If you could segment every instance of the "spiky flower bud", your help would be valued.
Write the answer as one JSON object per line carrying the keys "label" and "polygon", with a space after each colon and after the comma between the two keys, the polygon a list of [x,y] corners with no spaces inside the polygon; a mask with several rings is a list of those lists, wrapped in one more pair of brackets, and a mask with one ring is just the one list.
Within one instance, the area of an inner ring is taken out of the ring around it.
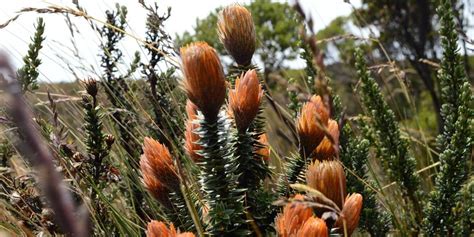
{"label": "spiky flower bud", "polygon": [[92,108],[91,101],[89,96],[85,95],[83,95],[82,98],[83,107],[87,110],[93,109]]}
{"label": "spiky flower bud", "polygon": [[[292,202],[287,204],[284,208],[282,213],[277,216],[275,223],[278,234],[278,236],[285,237],[296,236],[296,235],[302,226],[307,220],[313,216],[313,212],[312,208],[305,205],[305,204],[298,202]],[[298,194],[292,199],[299,200],[304,200],[304,196]]]}
{"label": "spiky flower bud", "polygon": [[115,137],[111,134],[108,134],[105,136],[105,140],[107,147],[111,148],[110,147],[114,144],[115,141]]}
{"label": "spiky flower bud", "polygon": [[335,160],[331,161],[321,161],[317,160],[308,167],[306,174],[306,179],[308,186],[317,190],[323,194],[337,205],[342,209],[346,195],[346,179],[343,167],[339,162]]}
{"label": "spiky flower bud", "polygon": [[153,220],[148,223],[146,236],[149,237],[192,237],[196,236],[194,234],[190,232],[186,232],[182,233],[177,232],[173,224],[171,224],[169,228],[168,228],[166,224],[160,221],[157,221]]}
{"label": "spiky flower bud", "polygon": [[204,114],[205,120],[214,121],[217,117],[217,115],[225,99],[226,91],[226,85],[224,72],[216,51],[205,42],[195,42],[181,48],[182,66],[185,78],[184,83],[184,88],[188,97],[198,108]]}
{"label": "spiky flower bud", "polygon": [[[333,159],[336,154],[336,151],[335,146],[328,137],[327,134],[317,147],[314,153],[315,158],[319,160],[329,160]],[[339,142],[339,130],[338,123],[334,120],[330,119],[328,123],[328,127],[327,128],[329,132],[337,146]]]}
{"label": "spiky flower bud", "polygon": [[321,126],[328,126],[329,112],[327,107],[320,96],[313,96],[302,108],[300,116],[297,123],[297,130],[302,148],[305,155],[309,156],[314,149],[315,149],[325,136],[324,132]]}
{"label": "spiky flower bud", "polygon": [[144,153],[141,157],[140,162],[140,167],[143,175],[144,185],[153,196],[163,205],[167,207],[170,207],[169,193],[179,191],[179,178],[170,153],[168,149],[157,141],[151,138],[145,137],[143,148]]}
{"label": "spiky flower bud", "polygon": [[84,81],[85,88],[87,93],[93,97],[95,97],[97,95],[98,91],[98,86],[96,80],[89,78]]}
{"label": "spiky flower bud", "polygon": [[324,237],[328,236],[328,229],[326,223],[321,219],[317,217],[310,217],[303,225],[297,234],[297,237],[304,237],[311,236]]}
{"label": "spiky flower bud", "polygon": [[256,33],[254,23],[250,12],[245,7],[235,4],[236,5],[231,5],[225,8],[219,13],[217,27],[218,25],[218,35],[220,40],[224,45],[224,46],[229,53],[239,65],[248,66],[250,63],[256,47]]}
{"label": "spiky flower bud", "polygon": [[263,91],[260,84],[255,70],[249,70],[243,75],[235,81],[235,89],[229,90],[229,105],[239,131],[242,132],[246,130],[254,119],[258,113],[260,104],[263,96]]}
{"label": "spiky flower bud", "polygon": [[347,234],[350,236],[358,226],[359,221],[362,208],[363,200],[363,196],[355,192],[346,198],[342,212],[335,224],[335,227],[339,228],[339,232],[344,235],[344,222],[345,220],[345,225],[347,229]]}
{"label": "spiky flower bud", "polygon": [[262,158],[265,161],[269,161],[270,157],[270,150],[267,136],[264,132],[264,134],[260,135],[258,142],[263,146],[257,150],[257,154],[259,154]]}

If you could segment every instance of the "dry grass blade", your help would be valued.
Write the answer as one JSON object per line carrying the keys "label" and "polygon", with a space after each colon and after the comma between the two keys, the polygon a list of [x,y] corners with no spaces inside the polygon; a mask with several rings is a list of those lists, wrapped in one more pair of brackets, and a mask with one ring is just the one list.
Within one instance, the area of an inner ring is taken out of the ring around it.
{"label": "dry grass blade", "polygon": [[290,184],[290,187],[298,191],[305,192],[315,196],[316,197],[321,199],[325,204],[321,204],[313,203],[318,207],[320,207],[327,208],[334,212],[339,213],[341,212],[340,208],[331,200],[328,198],[323,194],[317,190],[303,184]]}

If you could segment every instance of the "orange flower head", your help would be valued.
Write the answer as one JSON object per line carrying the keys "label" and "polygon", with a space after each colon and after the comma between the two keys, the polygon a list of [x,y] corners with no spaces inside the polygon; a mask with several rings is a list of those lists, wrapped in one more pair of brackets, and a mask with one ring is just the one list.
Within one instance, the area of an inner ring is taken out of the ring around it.
{"label": "orange flower head", "polygon": [[256,33],[254,23],[250,12],[245,7],[235,4],[236,5],[231,5],[225,8],[219,13],[217,27],[218,25],[218,35],[220,40],[224,45],[225,48],[238,64],[246,66],[250,64],[256,47]]}
{"label": "orange flower head", "polygon": [[195,104],[200,111],[204,114],[205,119],[211,121],[215,120],[220,109],[225,100],[226,92],[226,83],[223,69],[216,51],[206,43],[202,42],[196,42],[181,48],[182,66],[185,78],[183,85],[188,97],[191,102]]}
{"label": "orange flower head", "polygon": [[300,140],[301,145],[306,156],[309,156],[311,153],[318,145],[323,139],[325,135],[323,130],[320,126],[328,126],[329,112],[327,107],[320,96],[313,96],[307,103],[303,105],[300,116],[297,123],[297,130]]}
{"label": "orange flower head", "polygon": [[335,227],[339,228],[340,233],[344,233],[344,226],[343,221],[347,222],[346,223],[347,232],[349,236],[353,233],[358,226],[359,221],[363,203],[363,198],[361,194],[355,193],[347,197],[344,204],[341,215],[335,223]]}
{"label": "orange flower head", "polygon": [[249,70],[243,75],[235,81],[235,89],[229,90],[229,105],[237,126],[238,130],[242,132],[246,130],[254,119],[258,113],[260,104],[263,96],[263,91],[260,84],[255,70]]}
{"label": "orange flower head", "polygon": [[145,186],[152,195],[165,206],[169,206],[169,202],[168,198],[169,192],[179,191],[179,179],[171,156],[168,149],[157,141],[151,138],[145,137],[143,148],[144,153],[141,157],[140,164]]}
{"label": "orange flower head", "polygon": [[260,145],[262,145],[262,147],[257,150],[257,154],[259,154],[262,158],[265,161],[269,161],[270,157],[270,152],[269,145],[267,137],[268,136],[264,133],[265,134],[261,134],[258,141],[259,141]]}
{"label": "orange flower head", "polygon": [[182,233],[177,232],[173,224],[171,224],[169,228],[168,228],[164,222],[158,221],[153,220],[148,223],[147,228],[147,237],[192,237],[196,236],[194,234],[190,232],[186,232]]}
{"label": "orange flower head", "polygon": [[[323,140],[321,142],[317,147],[314,153],[316,159],[321,160],[328,160],[333,159],[336,154],[336,151],[334,145],[331,141],[326,135]],[[330,119],[328,123],[328,128],[327,128],[330,134],[336,143],[336,147],[338,145],[339,141],[339,130],[338,123],[334,120]]]}
{"label": "orange flower head", "polygon": [[342,209],[343,205],[344,198],[346,195],[346,179],[343,167],[339,162],[335,160],[331,161],[322,161],[316,160],[309,166],[306,175],[306,179],[308,186],[317,190],[323,194],[329,199],[331,200]]}
{"label": "orange flower head", "polygon": [[317,237],[327,237],[328,235],[328,229],[324,220],[321,219],[313,216],[306,220],[301,229],[297,232],[297,237],[308,237],[312,236]]}
{"label": "orange flower head", "polygon": [[[275,223],[278,235],[281,237],[285,237],[296,236],[296,235],[306,221],[313,216],[313,211],[311,207],[309,207],[302,203],[296,202],[292,202],[287,204],[284,208],[282,213],[277,216]],[[300,195],[296,195],[293,199],[300,200],[304,200],[304,196]]]}

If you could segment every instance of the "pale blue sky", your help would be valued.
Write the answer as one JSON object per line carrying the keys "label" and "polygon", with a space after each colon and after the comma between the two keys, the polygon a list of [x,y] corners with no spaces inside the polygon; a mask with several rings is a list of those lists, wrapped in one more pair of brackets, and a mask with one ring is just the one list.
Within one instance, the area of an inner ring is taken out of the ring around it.
{"label": "pale blue sky", "polygon": [[[46,24],[46,37],[45,46],[41,53],[43,63],[40,68],[40,80],[47,81],[73,80],[74,76],[68,72],[67,63],[72,64],[79,77],[93,76],[99,71],[99,62],[98,51],[99,35],[91,29],[85,20],[78,18],[72,18],[77,27],[79,32],[74,39],[76,43],[80,58],[75,57],[71,41],[71,36],[62,15],[42,15]],[[230,0],[157,0],[164,12],[168,6],[172,7],[172,15],[166,24],[166,28],[172,36],[191,30],[197,18],[201,18],[207,16],[209,12],[217,7],[235,3],[248,3],[249,0],[242,1]],[[10,54],[16,66],[22,66],[21,57],[26,53],[29,40],[34,31],[33,24],[39,15],[35,13],[25,13],[17,20],[4,29],[0,29],[0,49]],[[79,0],[80,4],[87,10],[88,14],[100,19],[104,19],[104,10],[113,9],[116,2],[128,7],[129,13],[128,17],[129,25],[128,31],[140,38],[144,38],[146,11],[138,4],[138,0]],[[351,5],[341,0],[300,0],[303,6],[313,17],[316,30],[323,28],[337,16],[345,15],[351,12]],[[14,16],[16,12],[25,7],[43,7],[53,4],[73,7],[72,0],[51,0],[47,1],[37,0],[4,0],[0,9],[0,24]],[[124,51],[125,57],[130,58],[136,50],[141,51],[136,41],[130,37],[126,37],[122,44]],[[351,0],[352,4],[359,6],[361,0]],[[150,0],[146,3],[153,3]]]}

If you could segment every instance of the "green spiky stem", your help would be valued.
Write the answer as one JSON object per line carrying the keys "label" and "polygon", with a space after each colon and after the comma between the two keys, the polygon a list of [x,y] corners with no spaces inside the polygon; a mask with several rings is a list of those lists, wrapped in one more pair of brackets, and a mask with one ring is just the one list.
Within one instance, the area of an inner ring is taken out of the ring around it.
{"label": "green spiky stem", "polygon": [[237,136],[236,147],[237,161],[239,165],[237,169],[237,173],[241,174],[239,177],[239,187],[249,190],[258,189],[261,185],[262,181],[269,176],[270,172],[268,166],[260,155],[256,153],[256,149],[262,145],[248,133],[239,133],[235,136]]}
{"label": "green spiky stem", "polygon": [[210,236],[235,236],[248,235],[249,232],[245,224],[243,202],[245,190],[238,189],[238,181],[239,175],[236,173],[238,164],[234,155],[233,148],[229,138],[230,121],[223,112],[218,117],[216,121],[208,121],[199,115],[197,121],[200,125],[196,132],[200,137],[199,144],[203,149],[199,152],[203,159],[198,164],[201,170],[200,175],[201,190],[202,190],[209,206],[209,210],[208,215],[209,219],[206,230]]}
{"label": "green spiky stem", "polygon": [[121,74],[118,66],[123,58],[122,50],[118,46],[119,42],[125,37],[124,31],[127,24],[126,18],[128,12],[126,7],[116,4],[116,10],[106,12],[106,23],[102,28],[97,29],[103,40],[100,46],[101,50],[101,57],[102,79],[105,90],[108,99],[116,110],[111,115],[119,135],[117,137],[118,141],[128,155],[130,159],[124,159],[128,168],[125,175],[130,182],[131,201],[137,215],[142,220],[146,219],[147,214],[144,208],[144,192],[139,176],[135,175],[140,171],[138,161],[142,151],[140,145],[135,138],[138,137],[137,130],[136,111],[128,98],[130,91],[129,86],[125,78],[126,74]]}
{"label": "green spiky stem", "polygon": [[[239,167],[237,172],[241,175],[239,179],[239,188],[246,189],[245,198],[245,205],[247,212],[252,218],[256,225],[266,233],[273,232],[273,228],[271,225],[276,215],[276,210],[271,204],[276,197],[263,187],[264,178],[271,177],[272,172],[261,156],[256,152],[264,146],[258,141],[260,137],[264,132],[263,104],[255,119],[250,126],[245,132],[241,133],[236,132],[234,137],[236,141],[235,146]],[[259,68],[255,65],[252,64],[248,65],[231,65],[227,78],[231,85],[235,85],[235,80],[243,74],[252,69],[259,71]],[[260,82],[265,90],[265,84],[259,75]]]}
{"label": "green spiky stem", "polygon": [[172,206],[172,208],[165,211],[167,216],[169,217],[171,222],[175,224],[179,229],[185,231],[189,231],[194,230],[194,224],[193,220],[188,211],[188,210],[185,198],[181,192],[180,189],[179,191],[171,192],[169,194],[169,198],[171,202]]}
{"label": "green spiky stem", "polygon": [[45,26],[43,18],[39,17],[37,21],[35,32],[34,37],[33,35],[32,41],[29,45],[29,49],[27,55],[23,58],[24,66],[18,70],[18,78],[23,92],[32,91],[38,88],[38,84],[37,81],[39,74],[38,68],[41,63],[41,59],[39,59],[39,52],[42,48],[42,44],[45,38],[43,37]]}
{"label": "green spiky stem", "polygon": [[[416,161],[409,153],[407,141],[401,137],[400,131],[393,112],[384,100],[379,87],[376,82],[371,76],[361,50],[357,48],[356,53],[356,65],[358,76],[361,81],[361,89],[360,94],[364,107],[367,109],[372,121],[380,147],[378,156],[380,157],[381,162],[388,174],[390,180],[399,183],[402,192],[402,196],[413,206],[416,220],[411,222],[412,227],[417,229],[423,218],[423,213],[421,205],[421,200],[422,193],[420,189],[420,178],[416,172]],[[411,213],[411,210],[406,211]]]}
{"label": "green spiky stem", "polygon": [[264,159],[257,151],[265,146],[258,141],[260,137],[263,133],[264,129],[264,121],[261,108],[258,113],[257,117],[246,131],[238,131],[236,128],[234,133],[235,141],[235,152],[238,164],[237,173],[240,174],[238,188],[247,190],[245,193],[245,205],[248,215],[250,215],[258,228],[266,233],[273,231],[272,224],[276,215],[276,210],[271,203],[276,197],[263,187],[263,183],[265,179],[271,177],[272,173]]}
{"label": "green spiky stem", "polygon": [[[90,200],[91,200],[95,210],[99,214],[99,219],[103,220],[106,219],[106,212],[104,203],[101,201],[99,193],[101,192],[107,184],[102,178],[107,164],[104,164],[104,159],[106,159],[109,153],[111,144],[107,144],[106,140],[108,136],[103,133],[103,129],[101,108],[98,104],[95,93],[89,93],[89,96],[84,96],[83,99],[84,119],[85,123],[84,127],[86,134],[86,138],[85,143],[89,158],[87,165],[87,171],[91,174],[84,176],[89,179],[92,185],[90,189]],[[95,87],[95,82],[94,86],[90,85],[86,85],[86,88]]]}
{"label": "green spiky stem", "polygon": [[455,224],[454,232],[454,236],[468,236],[472,233],[472,229],[474,225],[474,176],[472,176],[463,187],[460,191],[460,197],[453,210],[457,220]]}
{"label": "green spiky stem", "polygon": [[346,171],[347,183],[347,189],[348,193],[360,193],[363,197],[363,207],[359,223],[359,227],[365,230],[371,234],[371,236],[386,236],[389,229],[388,216],[381,212],[380,208],[378,207],[374,191],[367,186],[372,182],[368,178],[367,164],[369,155],[369,148],[370,144],[368,140],[357,137],[356,136],[348,124],[347,123],[344,127],[340,136],[340,156],[341,162],[353,172]]}
{"label": "green spiky stem", "polygon": [[240,175],[239,180],[239,187],[249,190],[252,189],[258,189],[264,179],[271,176],[271,171],[261,155],[257,151],[265,146],[259,142],[260,137],[264,132],[264,119],[262,115],[263,108],[261,107],[258,113],[257,117],[246,131],[240,131],[235,130],[235,135],[236,139],[235,144],[235,153],[237,157],[238,166],[237,171]]}
{"label": "green spiky stem", "polygon": [[460,223],[462,218],[454,213],[456,204],[462,200],[461,189],[463,184],[468,180],[469,174],[469,165],[474,139],[473,124],[474,110],[471,108],[473,99],[468,80],[463,66],[461,57],[458,52],[458,39],[456,25],[453,16],[451,1],[443,0],[438,10],[441,21],[441,44],[444,50],[441,65],[441,69],[438,76],[442,90],[441,97],[443,102],[441,110],[441,115],[444,122],[443,133],[438,136],[438,144],[439,148],[442,152],[439,157],[440,163],[440,170],[436,177],[435,189],[430,195],[430,200],[427,208],[424,226],[426,231],[430,236],[439,235],[453,236],[456,225]]}
{"label": "green spiky stem", "polygon": [[310,94],[315,94],[316,92],[316,82],[315,80],[318,76],[318,70],[315,66],[314,61],[314,56],[312,51],[308,44],[304,43],[305,42],[300,42],[300,45],[302,50],[300,54],[300,58],[304,60],[306,64],[305,70],[306,76],[306,81]]}
{"label": "green spiky stem", "polygon": [[292,189],[288,186],[297,182],[298,181],[305,181],[304,175],[304,171],[307,164],[304,159],[302,159],[300,155],[294,154],[292,156],[288,157],[286,162],[285,173],[281,175],[278,181],[278,192],[279,196],[287,196],[292,193],[293,193]]}

